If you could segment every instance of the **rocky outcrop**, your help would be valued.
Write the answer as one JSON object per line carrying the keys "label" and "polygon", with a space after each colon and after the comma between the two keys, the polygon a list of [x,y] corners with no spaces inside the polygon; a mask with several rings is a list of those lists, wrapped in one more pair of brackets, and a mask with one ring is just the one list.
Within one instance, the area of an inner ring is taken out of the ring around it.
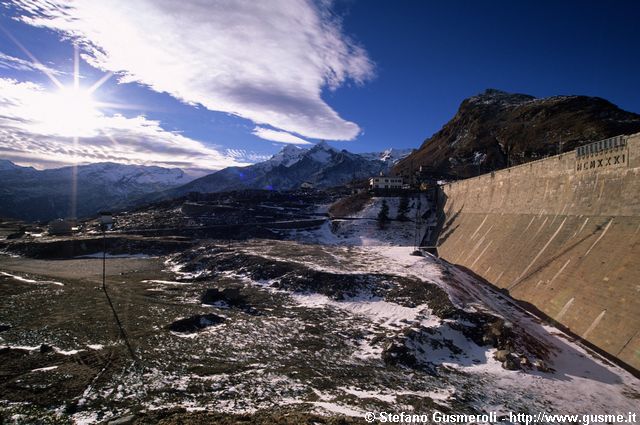
{"label": "rocky outcrop", "polygon": [[398,175],[411,175],[422,166],[425,171],[438,175],[464,178],[527,162],[573,149],[584,144],[622,134],[632,134],[640,131],[640,115],[622,110],[605,99],[585,96],[559,96],[540,98],[522,94],[513,94],[490,89],[481,94],[464,100],[455,116],[439,131],[423,142],[419,149],[399,162],[392,171]]}

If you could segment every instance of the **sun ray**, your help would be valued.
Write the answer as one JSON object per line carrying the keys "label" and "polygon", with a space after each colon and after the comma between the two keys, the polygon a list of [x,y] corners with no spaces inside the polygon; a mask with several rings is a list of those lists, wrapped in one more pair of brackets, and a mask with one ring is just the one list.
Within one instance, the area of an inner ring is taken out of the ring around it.
{"label": "sun ray", "polygon": [[80,86],[79,81],[80,77],[79,68],[79,52],[78,47],[75,43],[74,46],[74,69],[73,73],[74,85],[74,89],[78,91]]}
{"label": "sun ray", "polygon": [[77,218],[77,172],[78,160],[77,156],[78,138],[76,135],[73,139],[73,143],[74,147],[72,160],[73,160],[71,171],[72,175],[71,176],[70,201],[70,207],[69,216],[74,219]]}
{"label": "sun ray", "polygon": [[96,130],[94,125],[102,115],[99,109],[132,110],[149,110],[158,111],[158,108],[151,108],[147,106],[128,103],[110,102],[104,102],[92,99],[92,95],[113,76],[113,72],[106,73],[86,89],[82,88],[80,82],[81,77],[80,70],[80,49],[77,44],[73,43],[73,82],[71,86],[66,86],[18,40],[4,26],[0,25],[0,30],[31,60],[35,67],[48,77],[58,89],[58,93],[52,93],[42,107],[48,111],[43,111],[42,125],[44,129],[63,135],[69,135],[74,137],[74,144],[79,143],[75,138],[86,136]]}
{"label": "sun ray", "polygon": [[51,80],[57,87],[61,89],[65,86],[49,71],[47,67],[38,60],[26,47],[7,30],[4,26],[0,25],[0,29],[23,53],[29,57],[33,64]]}
{"label": "sun ray", "polygon": [[[73,156],[70,196],[71,203],[70,208],[70,218],[76,218],[77,214],[77,172],[78,160],[77,155],[79,140],[77,133],[73,138]],[[77,44],[74,44],[74,60],[73,67],[74,65],[73,78],[73,89],[75,93],[79,93],[80,86],[79,81],[80,76],[79,69],[80,66],[79,61],[79,52]]]}
{"label": "sun ray", "polygon": [[153,107],[148,106],[139,104],[129,103],[110,102],[100,101],[96,101],[95,106],[102,109],[134,110],[138,111],[142,110],[158,112],[166,112],[167,110],[163,108]]}
{"label": "sun ray", "polygon": [[86,91],[90,94],[94,92],[113,76],[113,72],[109,72],[104,75],[98,80]]}

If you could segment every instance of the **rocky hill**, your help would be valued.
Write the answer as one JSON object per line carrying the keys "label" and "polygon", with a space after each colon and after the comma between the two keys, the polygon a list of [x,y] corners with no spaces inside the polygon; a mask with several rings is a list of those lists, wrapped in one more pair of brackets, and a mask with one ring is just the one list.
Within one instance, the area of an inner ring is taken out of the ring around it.
{"label": "rocky hill", "polygon": [[439,131],[424,141],[418,150],[397,163],[392,172],[399,175],[410,175],[421,167],[435,174],[456,177],[469,177],[511,165],[523,163],[572,149],[583,144],[622,134],[630,134],[640,131],[640,115],[622,110],[605,99],[585,96],[557,96],[546,98],[537,98],[523,94],[513,94],[488,88],[484,93],[464,100],[455,116]]}

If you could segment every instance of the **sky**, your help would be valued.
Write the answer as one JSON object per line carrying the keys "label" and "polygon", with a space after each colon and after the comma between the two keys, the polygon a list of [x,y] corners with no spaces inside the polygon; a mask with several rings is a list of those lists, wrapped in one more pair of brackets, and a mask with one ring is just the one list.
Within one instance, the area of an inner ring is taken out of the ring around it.
{"label": "sky", "polygon": [[273,0],[261,2],[250,0],[83,0],[9,0],[0,4],[0,158],[41,168],[106,161],[180,168],[196,174],[263,161],[290,143],[303,148],[323,140],[337,148],[357,152],[381,151],[390,148],[416,148],[452,118],[462,100],[491,88],[543,97],[576,94],[602,97],[626,110],[640,113],[640,25],[640,1],[563,1]]}

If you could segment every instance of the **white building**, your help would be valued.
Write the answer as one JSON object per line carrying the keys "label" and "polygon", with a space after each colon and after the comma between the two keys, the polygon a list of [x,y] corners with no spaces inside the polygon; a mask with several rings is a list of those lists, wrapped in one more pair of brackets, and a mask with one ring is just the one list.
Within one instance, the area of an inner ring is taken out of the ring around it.
{"label": "white building", "polygon": [[400,177],[377,176],[369,178],[369,184],[371,189],[401,189],[403,186],[403,179],[404,178]]}

